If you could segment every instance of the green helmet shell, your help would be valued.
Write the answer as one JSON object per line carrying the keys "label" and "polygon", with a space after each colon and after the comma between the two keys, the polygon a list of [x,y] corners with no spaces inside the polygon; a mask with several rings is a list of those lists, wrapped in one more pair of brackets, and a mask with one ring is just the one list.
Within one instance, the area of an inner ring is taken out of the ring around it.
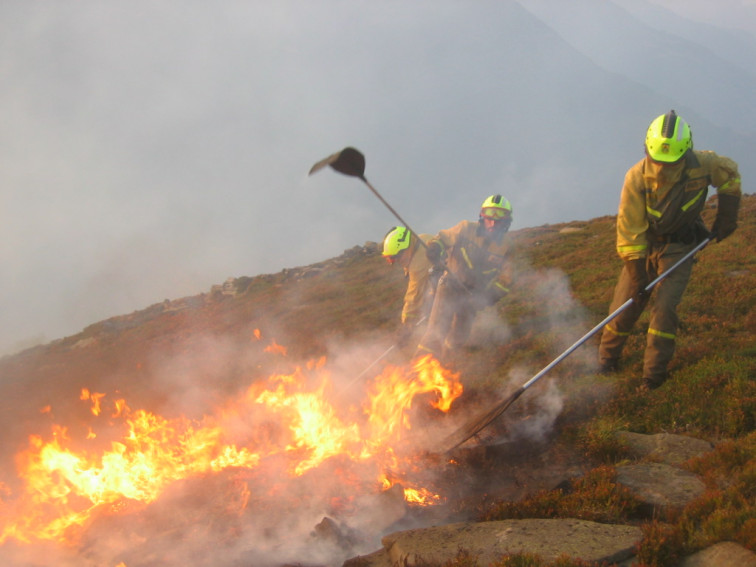
{"label": "green helmet shell", "polygon": [[483,218],[491,218],[497,220],[512,217],[512,207],[510,203],[506,198],[499,194],[494,194],[485,199],[481,206],[480,216]]}
{"label": "green helmet shell", "polygon": [[672,110],[658,117],[652,122],[647,131],[645,145],[647,155],[654,161],[669,163],[674,163],[681,159],[689,149],[693,147],[691,130],[688,124]]}
{"label": "green helmet shell", "polygon": [[396,226],[389,231],[384,238],[382,256],[394,256],[403,250],[407,249],[410,245],[411,233],[406,227]]}

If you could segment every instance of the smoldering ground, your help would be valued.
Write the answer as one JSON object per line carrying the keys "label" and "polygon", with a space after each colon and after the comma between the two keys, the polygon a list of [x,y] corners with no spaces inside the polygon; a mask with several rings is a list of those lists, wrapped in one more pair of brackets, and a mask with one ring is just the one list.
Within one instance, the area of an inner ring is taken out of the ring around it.
{"label": "smoldering ground", "polygon": [[[475,415],[474,408],[444,416],[427,404],[433,393],[418,397],[407,411],[412,427],[390,448],[395,456],[410,459],[404,467],[380,458],[358,459],[346,453],[329,457],[298,475],[292,475],[294,457],[307,453],[306,447],[293,447],[266,456],[254,467],[229,467],[218,472],[206,471],[168,483],[158,498],[148,503],[126,498],[94,507],[84,527],[71,529],[72,543],[66,547],[46,543],[30,546],[8,538],[0,548],[4,564],[21,567],[50,563],[81,566],[124,563],[128,567],[155,564],[275,565],[297,562],[338,565],[346,558],[376,550],[385,532],[421,526],[429,517],[405,502],[401,486],[426,487],[443,501],[464,499],[475,489],[516,478],[510,469],[493,471],[470,460],[453,467],[441,453],[444,438]],[[378,376],[397,367],[411,379],[412,369],[394,359],[380,361],[369,372],[359,375],[390,346],[390,340],[379,332],[351,339],[333,336],[326,341],[326,356],[313,361],[288,355],[286,325],[264,327],[253,319],[239,335],[196,334],[171,348],[161,348],[135,363],[141,369],[125,382],[122,375],[104,375],[94,382],[60,386],[59,402],[52,404],[51,417],[25,433],[49,438],[51,423],[65,424],[72,415],[76,423],[67,433],[81,447],[87,428],[95,429],[100,443],[118,439],[119,424],[108,405],[121,395],[134,411],[143,407],[177,426],[188,424],[195,429],[218,427],[227,446],[255,448],[264,442],[286,442],[287,414],[240,402],[253,400],[260,391],[285,383],[288,376],[298,376],[303,391],[320,393],[337,423],[348,428],[369,419],[362,404]],[[472,341],[485,336],[484,348],[504,347],[524,331],[534,334],[585,328],[582,312],[561,272],[527,269],[519,274],[531,294],[536,315],[515,326],[490,309],[477,319]],[[565,403],[557,372],[523,397],[493,430],[498,446],[523,447],[548,438]],[[499,389],[503,398],[539,369],[532,362],[511,366]],[[85,386],[101,394],[106,417],[92,418],[88,400],[77,399],[78,388]],[[14,500],[20,497],[4,480],[2,510],[5,520],[15,509]],[[387,490],[377,481],[388,471],[394,476],[395,488]],[[293,291],[287,298],[299,305],[307,299]],[[549,356],[564,345],[549,343]],[[185,415],[187,422],[171,421]]]}
{"label": "smoldering ground", "polygon": [[[481,416],[496,405],[504,402],[519,388],[537,378],[527,391],[481,436],[489,442],[502,443],[524,440],[542,441],[551,434],[565,406],[565,389],[570,390],[571,406],[586,406],[610,394],[611,386],[592,384],[588,393],[578,391],[570,381],[576,376],[592,376],[596,370],[596,351],[589,343],[574,347],[595,325],[570,288],[569,278],[560,270],[535,268],[522,258],[518,262],[511,297],[502,301],[497,307],[484,310],[477,317],[467,346],[473,357],[494,358],[505,371],[499,374],[495,385],[487,387],[489,394],[484,401],[467,410]],[[517,304],[518,314],[510,315],[506,312],[513,302]]]}
{"label": "smoldering ground", "polygon": [[[102,418],[89,416],[91,399],[77,400],[79,412],[53,410],[55,421],[68,430],[64,443],[72,452],[97,443],[103,456],[108,442],[128,446],[123,420],[115,417],[113,405],[118,396],[126,394],[132,417],[141,409],[133,400],[141,400],[156,416],[153,421],[166,424],[159,434],[162,445],[178,444],[173,451],[199,431],[221,430],[223,445],[252,451],[264,444],[279,444],[281,450],[262,457],[256,465],[247,467],[230,466],[220,471],[208,470],[167,483],[158,498],[148,503],[127,496],[90,507],[76,497],[79,510],[89,516],[82,527],[71,526],[66,536],[70,543],[59,547],[51,544],[28,546],[10,537],[0,549],[5,565],[28,566],[53,559],[57,565],[141,565],[158,564],[273,565],[304,561],[335,566],[350,556],[375,550],[382,532],[407,515],[408,507],[401,492],[385,490],[381,482],[387,468],[386,456],[410,456],[418,449],[400,441],[395,447],[374,447],[375,459],[353,454],[363,440],[356,436],[365,410],[359,406],[372,379],[345,388],[354,378],[353,370],[366,354],[365,345],[342,345],[331,369],[326,359],[300,361],[287,359],[284,339],[271,338],[264,331],[241,342],[237,338],[211,336],[193,337],[190,348],[177,349],[171,356],[155,352],[149,361],[149,381],[118,387],[118,376],[103,376],[99,382],[86,385],[96,394],[103,410]],[[280,395],[317,394],[311,401],[322,403],[321,411],[330,415],[332,430],[321,431],[327,436],[352,435],[343,451],[296,472],[295,465],[308,458],[309,447],[294,445],[286,431],[292,418],[290,412],[273,410],[255,402],[261,393]],[[16,500],[31,497],[32,491],[3,494],[2,511],[6,521],[25,507]],[[400,464],[391,463],[393,478],[412,483],[411,469],[405,477]],[[27,433],[49,440],[48,422]],[[223,382],[248,379],[247,389]],[[300,383],[290,391],[279,390],[296,379]],[[96,433],[98,441],[84,439],[87,430]],[[350,392],[336,403],[335,392]],[[423,474],[423,483],[432,483],[432,475]],[[325,521],[329,529],[315,529]],[[261,376],[272,368],[277,372]],[[230,392],[233,400],[223,400]]]}

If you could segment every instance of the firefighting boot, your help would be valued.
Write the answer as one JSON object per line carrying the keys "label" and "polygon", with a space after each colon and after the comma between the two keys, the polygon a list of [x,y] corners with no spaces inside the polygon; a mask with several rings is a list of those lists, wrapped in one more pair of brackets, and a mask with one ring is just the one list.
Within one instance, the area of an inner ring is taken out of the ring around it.
{"label": "firefighting boot", "polygon": [[666,373],[645,377],[643,378],[642,389],[647,390],[653,390],[659,387],[666,381],[669,379],[670,375],[667,371]]}
{"label": "firefighting boot", "polygon": [[673,357],[675,349],[675,341],[674,334],[655,331],[650,328],[647,337],[647,342],[644,354],[643,373],[643,378],[644,386],[650,390],[656,389],[669,379],[670,375],[667,369],[670,362]]}

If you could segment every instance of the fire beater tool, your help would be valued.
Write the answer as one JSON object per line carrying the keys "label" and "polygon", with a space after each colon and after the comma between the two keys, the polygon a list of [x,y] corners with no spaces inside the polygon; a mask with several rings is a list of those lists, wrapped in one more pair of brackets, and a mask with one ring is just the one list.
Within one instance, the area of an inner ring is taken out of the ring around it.
{"label": "fire beater tool", "polygon": [[[366,163],[364,155],[358,150],[352,147],[348,147],[327,157],[314,164],[309,171],[309,176],[327,166],[340,173],[350,176],[359,178],[388,209],[396,218],[417,240],[427,252],[428,246],[419,236],[397,212],[378,192],[364,176],[365,166]],[[445,271],[458,282],[468,293],[472,293],[470,289],[462,282],[450,271]]]}
{"label": "fire beater tool", "polygon": [[358,150],[352,147],[348,147],[327,157],[313,165],[309,172],[309,176],[327,166],[329,166],[336,171],[345,175],[359,178],[399,221],[405,227],[415,236],[420,244],[427,250],[427,245],[397,212],[380,194],[365,177],[364,174],[366,161],[364,155]]}
{"label": "fire beater tool", "polygon": [[[575,350],[603,328],[607,324],[632,304],[635,299],[631,297],[592,329],[539,372],[521,386],[508,398],[504,400],[486,413],[472,421],[448,437],[445,443],[450,447],[444,452],[449,452],[455,449],[479,433],[499,417],[530,387]],[[681,258],[666,271],[649,283],[644,289],[644,293],[649,293],[657,284],[707,245],[712,237],[708,237]]]}

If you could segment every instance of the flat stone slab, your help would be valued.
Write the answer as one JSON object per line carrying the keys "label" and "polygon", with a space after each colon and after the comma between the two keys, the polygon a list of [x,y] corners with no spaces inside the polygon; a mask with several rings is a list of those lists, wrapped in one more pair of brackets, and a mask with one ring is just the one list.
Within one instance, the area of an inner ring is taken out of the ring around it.
{"label": "flat stone slab", "polygon": [[627,488],[630,492],[653,510],[660,511],[679,510],[698,497],[705,491],[705,485],[695,474],[663,463],[642,463],[617,467],[617,482]]}
{"label": "flat stone slab", "polygon": [[713,450],[713,444],[707,441],[687,436],[663,433],[649,435],[620,430],[616,435],[617,439],[628,447],[632,455],[638,458],[649,458],[656,461],[672,465],[678,465],[692,458],[700,456]]}
{"label": "flat stone slab", "polygon": [[730,541],[723,541],[700,551],[688,557],[681,563],[681,567],[756,567],[756,554],[742,546]]}
{"label": "flat stone slab", "polygon": [[688,557],[681,563],[681,567],[756,567],[756,554],[736,543],[732,542],[721,542],[707,548]]}
{"label": "flat stone slab", "polygon": [[504,555],[527,552],[536,554],[547,560],[553,560],[562,554],[592,562],[617,562],[634,556],[636,543],[643,537],[638,527],[623,525],[611,525],[575,519],[523,519],[473,523],[461,523],[399,532],[385,536],[382,542],[391,565],[409,566],[431,564],[444,564],[454,560],[462,550],[476,558],[480,565],[486,565],[499,559]]}

